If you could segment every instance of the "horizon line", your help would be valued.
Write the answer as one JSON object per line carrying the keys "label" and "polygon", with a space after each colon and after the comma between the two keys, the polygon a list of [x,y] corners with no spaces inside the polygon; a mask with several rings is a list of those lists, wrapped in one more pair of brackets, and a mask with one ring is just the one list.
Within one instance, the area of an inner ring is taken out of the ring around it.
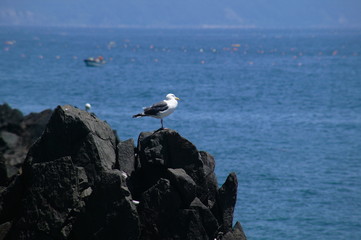
{"label": "horizon line", "polygon": [[182,29],[187,30],[196,29],[216,29],[222,29],[226,30],[239,29],[260,29],[289,30],[316,29],[332,29],[357,30],[361,30],[361,26],[309,26],[305,27],[295,26],[291,26],[287,27],[283,26],[277,27],[268,27],[252,25],[211,25],[207,24],[199,25],[155,25],[151,26],[141,25],[101,25],[79,24],[51,24],[47,25],[39,24],[1,24],[0,22],[0,27],[45,27],[68,28],[88,28],[111,29],[163,29],[167,30],[176,29]]}

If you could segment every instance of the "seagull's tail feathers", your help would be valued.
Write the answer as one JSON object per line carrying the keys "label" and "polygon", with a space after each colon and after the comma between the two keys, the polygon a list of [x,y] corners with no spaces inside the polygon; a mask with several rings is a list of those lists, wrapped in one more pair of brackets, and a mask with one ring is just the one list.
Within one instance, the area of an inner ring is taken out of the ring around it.
{"label": "seagull's tail feathers", "polygon": [[132,116],[134,118],[138,118],[146,116],[144,113],[139,113]]}

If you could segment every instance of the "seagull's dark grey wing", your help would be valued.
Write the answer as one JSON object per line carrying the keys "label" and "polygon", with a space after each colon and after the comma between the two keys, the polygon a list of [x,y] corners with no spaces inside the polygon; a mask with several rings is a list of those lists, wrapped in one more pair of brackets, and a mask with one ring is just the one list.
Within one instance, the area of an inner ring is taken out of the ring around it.
{"label": "seagull's dark grey wing", "polygon": [[166,102],[165,101],[161,101],[161,102],[156,103],[151,106],[144,109],[144,114],[147,115],[157,115],[159,112],[164,111],[168,109],[168,106]]}

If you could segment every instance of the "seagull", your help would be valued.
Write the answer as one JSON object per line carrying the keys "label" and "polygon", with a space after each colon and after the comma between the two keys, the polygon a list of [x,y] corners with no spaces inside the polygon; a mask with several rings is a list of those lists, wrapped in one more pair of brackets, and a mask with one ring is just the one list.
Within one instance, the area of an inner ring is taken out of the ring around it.
{"label": "seagull", "polygon": [[156,103],[149,107],[144,108],[143,112],[132,116],[134,117],[132,118],[138,118],[146,116],[148,116],[156,118],[161,119],[161,129],[164,129],[163,124],[163,118],[169,115],[174,112],[178,104],[178,100],[181,100],[173,94],[171,93],[170,93],[166,95],[166,99],[157,103]]}
{"label": "seagull", "polygon": [[91,108],[91,104],[90,103],[86,103],[85,106],[85,110],[88,112]]}

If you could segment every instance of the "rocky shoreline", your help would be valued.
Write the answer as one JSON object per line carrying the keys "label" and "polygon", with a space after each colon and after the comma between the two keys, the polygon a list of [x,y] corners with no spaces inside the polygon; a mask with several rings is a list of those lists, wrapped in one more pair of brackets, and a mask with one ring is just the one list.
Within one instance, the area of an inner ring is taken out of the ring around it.
{"label": "rocky shoreline", "polygon": [[219,188],[214,170],[216,161],[208,152],[200,151],[189,141],[173,130],[168,129],[140,133],[136,147],[133,139],[121,141],[107,123],[99,119],[94,115],[69,105],[59,106],[53,111],[49,110],[26,116],[4,104],[0,106],[0,240],[25,239],[222,239],[247,239],[239,222],[232,226],[234,209],[237,196],[237,176],[231,172],[223,185]]}

